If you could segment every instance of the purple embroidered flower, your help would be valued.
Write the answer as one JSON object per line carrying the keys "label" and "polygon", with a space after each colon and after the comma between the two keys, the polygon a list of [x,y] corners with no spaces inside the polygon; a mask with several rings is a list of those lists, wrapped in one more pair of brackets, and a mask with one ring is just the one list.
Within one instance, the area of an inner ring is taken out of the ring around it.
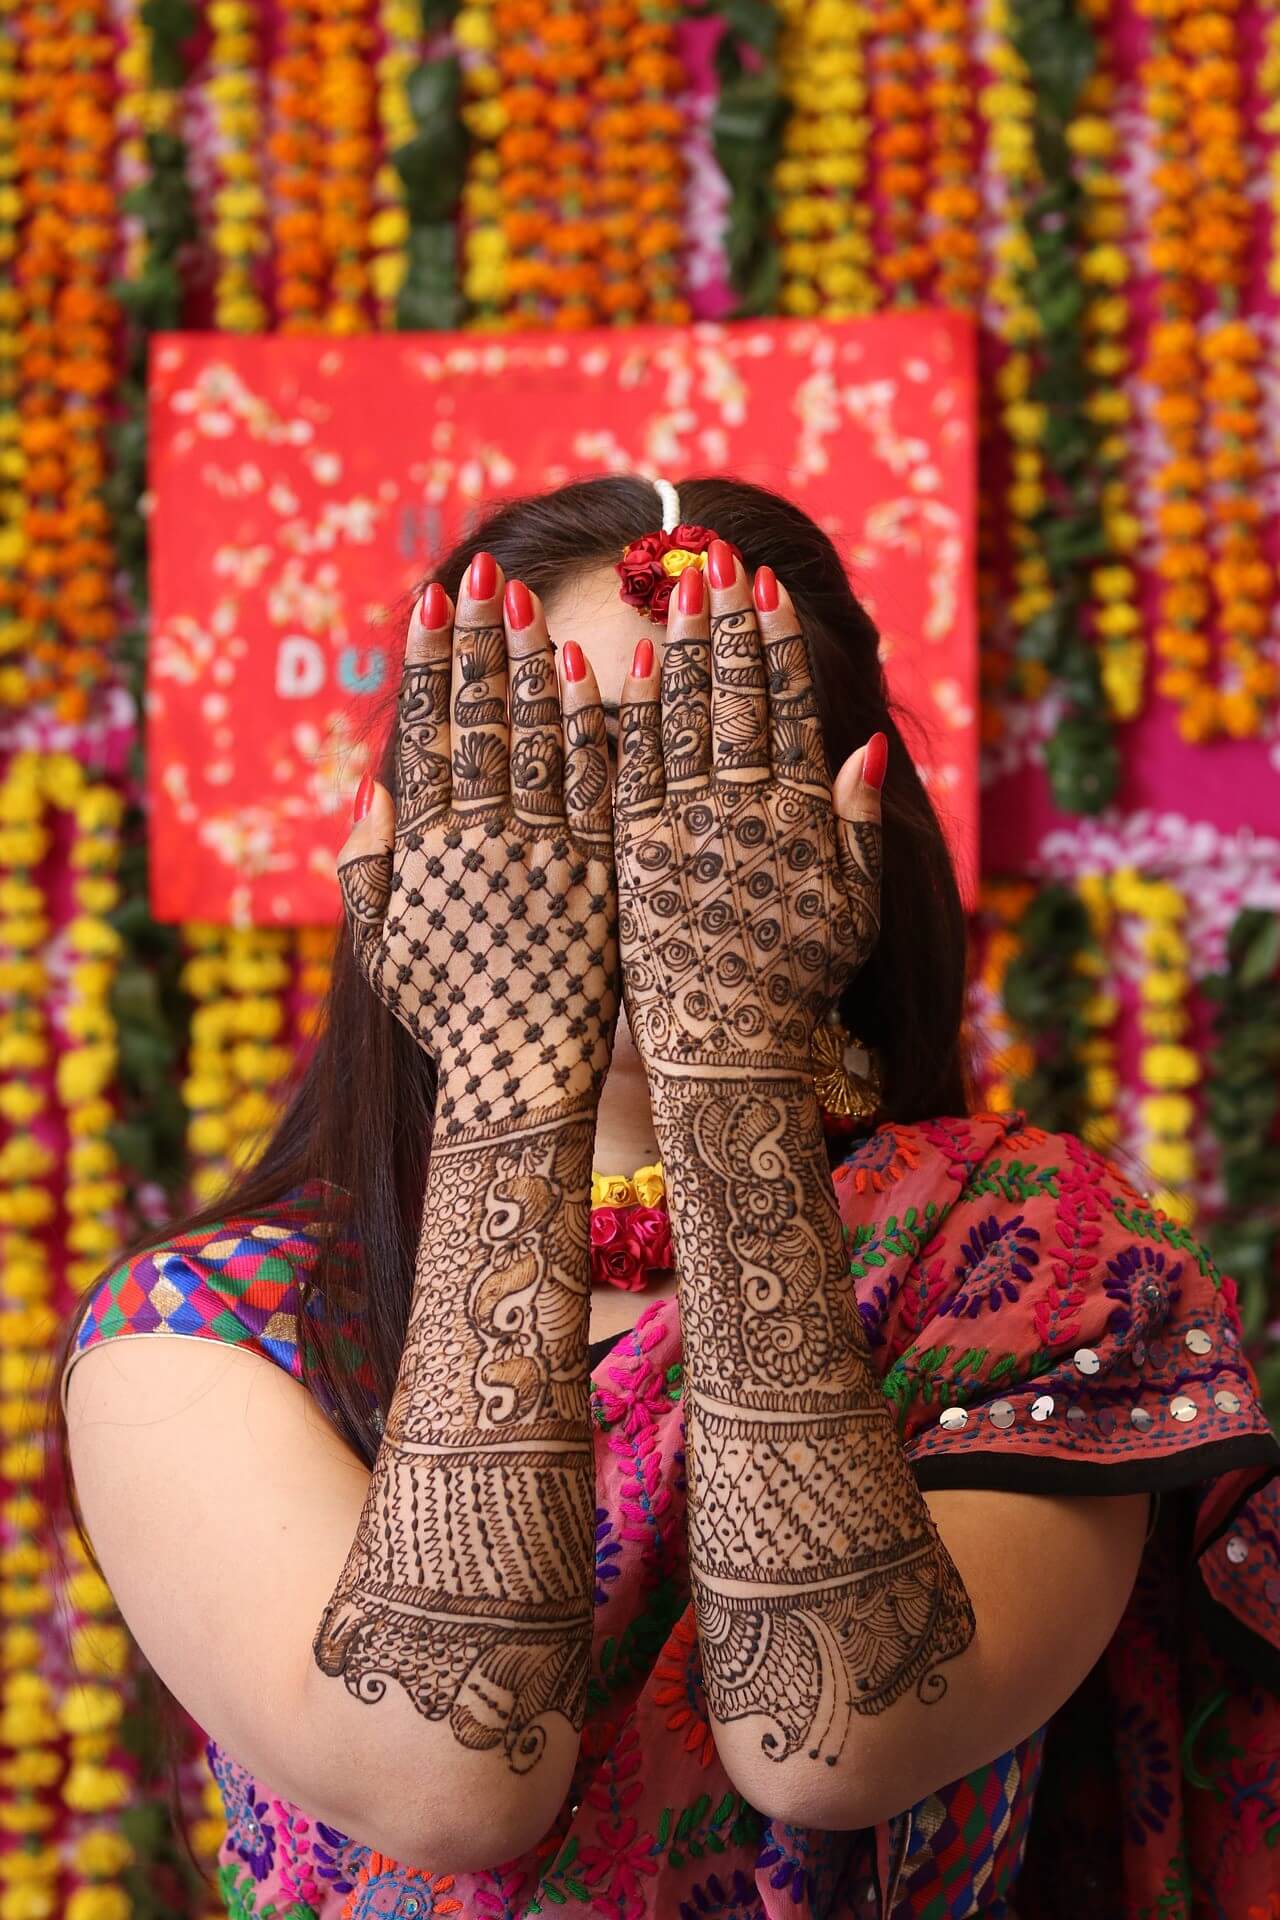
{"label": "purple embroidered flower", "polygon": [[1025,1223],[1024,1215],[1015,1215],[1003,1222],[994,1214],[974,1223],[962,1245],[961,1257],[954,1270],[956,1280],[961,1283],[951,1299],[939,1304],[938,1312],[943,1315],[974,1318],[984,1310],[996,1312],[1003,1305],[1016,1303],[1021,1288],[1032,1281],[1032,1270],[1039,1262],[1039,1231]]}
{"label": "purple embroidered flower", "polygon": [[1107,1262],[1104,1285],[1107,1296],[1116,1303],[1108,1319],[1108,1331],[1120,1337],[1129,1331],[1135,1305],[1148,1324],[1162,1322],[1173,1310],[1180,1291],[1181,1261],[1171,1262],[1163,1249],[1147,1245],[1132,1245]]}
{"label": "purple embroidered flower", "polygon": [[606,1509],[597,1507],[595,1513],[596,1522],[595,1537],[595,1606],[603,1606],[608,1598],[608,1583],[619,1578],[621,1567],[616,1561],[622,1550],[621,1541],[612,1535],[613,1524]]}
{"label": "purple embroidered flower", "polygon": [[269,1799],[259,1797],[255,1782],[245,1769],[209,1741],[204,1751],[223,1798],[227,1826],[226,1847],[249,1866],[256,1881],[262,1882],[273,1868],[276,1852],[275,1828],[265,1817],[269,1808]]}
{"label": "purple embroidered flower", "polygon": [[1117,1728],[1117,1745],[1123,1777],[1127,1780],[1127,1791],[1123,1797],[1125,1819],[1131,1841],[1136,1845],[1144,1845],[1148,1839],[1163,1832],[1174,1802],[1168,1782],[1173,1773],[1172,1756],[1156,1721],[1144,1715],[1139,1707],[1133,1706],[1121,1715]]}
{"label": "purple embroidered flower", "polygon": [[736,1868],[727,1886],[718,1874],[712,1872],[705,1883],[699,1882],[690,1891],[689,1897],[681,1902],[679,1912],[680,1920],[764,1920],[764,1911],[755,1886],[740,1869]]}
{"label": "purple embroidered flower", "polygon": [[[764,1842],[756,1861],[757,1870],[771,1868],[770,1885],[776,1890],[788,1893],[793,1903],[798,1904],[806,1898],[808,1887],[808,1872],[806,1866],[787,1851],[770,1823],[766,1828]],[[784,1828],[784,1833],[791,1831]]]}
{"label": "purple embroidered flower", "polygon": [[317,1819],[313,1827],[312,1856],[318,1878],[331,1883],[337,1893],[347,1893],[351,1891],[362,1860],[370,1850],[364,1846],[354,1846],[350,1838],[335,1828]]}

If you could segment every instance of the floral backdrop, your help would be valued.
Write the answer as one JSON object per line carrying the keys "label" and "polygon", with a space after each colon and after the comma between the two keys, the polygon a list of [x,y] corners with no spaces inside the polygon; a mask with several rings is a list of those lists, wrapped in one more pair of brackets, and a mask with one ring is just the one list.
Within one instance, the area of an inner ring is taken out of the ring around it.
{"label": "floral backdrop", "polygon": [[[141,700],[150,638],[147,371],[153,336],[181,331],[322,336],[459,331],[485,336],[775,315],[832,320],[920,307],[968,314],[979,337],[978,593],[982,884],[973,922],[972,1031],[980,1096],[1135,1160],[1166,1210],[1204,1235],[1232,1276],[1271,1407],[1280,1412],[1280,1331],[1273,1297],[1280,1218],[1280,721],[1277,717],[1277,300],[1280,294],[1280,7],[1275,0],[735,0],[694,10],[659,0],[245,0],[0,0],[0,1612],[0,1920],[203,1920],[224,1904],[191,1874],[171,1837],[160,1777],[154,1686],[99,1577],[67,1539],[73,1574],[57,1609],[41,1489],[41,1407],[59,1324],[132,1225],[217,1188],[267,1127],[325,988],[331,928],[155,921],[150,909]],[[185,1785],[197,1854],[213,1856],[219,1804],[193,1728]]]}

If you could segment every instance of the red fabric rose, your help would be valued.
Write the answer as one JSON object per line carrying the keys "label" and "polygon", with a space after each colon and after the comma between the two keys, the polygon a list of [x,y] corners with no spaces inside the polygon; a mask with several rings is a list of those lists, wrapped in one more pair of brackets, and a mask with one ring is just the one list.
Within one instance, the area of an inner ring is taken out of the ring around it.
{"label": "red fabric rose", "polygon": [[629,1238],[636,1247],[647,1267],[658,1269],[672,1265],[670,1221],[665,1208],[638,1206],[632,1211],[628,1226]]}
{"label": "red fabric rose", "polygon": [[607,1248],[621,1241],[623,1234],[621,1209],[609,1207],[592,1208],[590,1219],[590,1240],[593,1248]]}
{"label": "red fabric rose", "polygon": [[644,1284],[639,1253],[629,1241],[607,1248],[594,1247],[592,1251],[592,1278],[598,1284],[607,1284],[626,1290],[641,1290]]}

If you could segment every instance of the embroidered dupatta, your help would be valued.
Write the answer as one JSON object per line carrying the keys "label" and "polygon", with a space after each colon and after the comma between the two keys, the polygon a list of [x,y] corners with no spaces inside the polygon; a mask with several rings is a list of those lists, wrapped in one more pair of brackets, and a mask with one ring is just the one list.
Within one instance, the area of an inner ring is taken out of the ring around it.
{"label": "embroidered dupatta", "polygon": [[[796,1831],[756,1814],[723,1774],[708,1725],[687,1583],[680,1323],[675,1301],[655,1304],[595,1369],[592,1396],[597,1472],[596,1604],[588,1718],[573,1786],[552,1832],[534,1854],[478,1874],[448,1875],[391,1861],[282,1801],[210,1741],[208,1752],[229,1814],[220,1873],[230,1912],[270,1920],[354,1920],[447,1913],[507,1920],[554,1911],[626,1920],[960,1920],[968,1914],[1022,1920],[1271,1920],[1280,1849],[1280,1484],[1272,1479],[1280,1460],[1241,1347],[1234,1293],[1187,1232],[1151,1210],[1113,1168],[1075,1140],[1029,1129],[1019,1117],[978,1116],[877,1130],[834,1173],[855,1284],[876,1364],[921,1486],[1160,1495],[1134,1595],[1102,1663],[1045,1729],[871,1833]],[[263,1223],[234,1222],[141,1260],[106,1281],[83,1325],[79,1350],[120,1333],[165,1330],[233,1340],[299,1373],[295,1324],[310,1247],[301,1209],[270,1232],[271,1279],[263,1277]]]}

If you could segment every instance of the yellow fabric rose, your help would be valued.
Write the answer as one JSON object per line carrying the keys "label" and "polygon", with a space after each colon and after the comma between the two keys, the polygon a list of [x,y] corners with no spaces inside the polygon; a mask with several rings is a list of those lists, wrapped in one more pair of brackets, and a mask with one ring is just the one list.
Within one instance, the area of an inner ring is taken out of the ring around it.
{"label": "yellow fabric rose", "polygon": [[650,1207],[660,1204],[665,1194],[665,1181],[661,1163],[654,1163],[637,1169],[633,1177],[633,1184],[640,1204]]}
{"label": "yellow fabric rose", "polygon": [[591,1205],[617,1207],[635,1204],[635,1192],[631,1182],[626,1176],[618,1175],[605,1176],[593,1172],[591,1187]]}

